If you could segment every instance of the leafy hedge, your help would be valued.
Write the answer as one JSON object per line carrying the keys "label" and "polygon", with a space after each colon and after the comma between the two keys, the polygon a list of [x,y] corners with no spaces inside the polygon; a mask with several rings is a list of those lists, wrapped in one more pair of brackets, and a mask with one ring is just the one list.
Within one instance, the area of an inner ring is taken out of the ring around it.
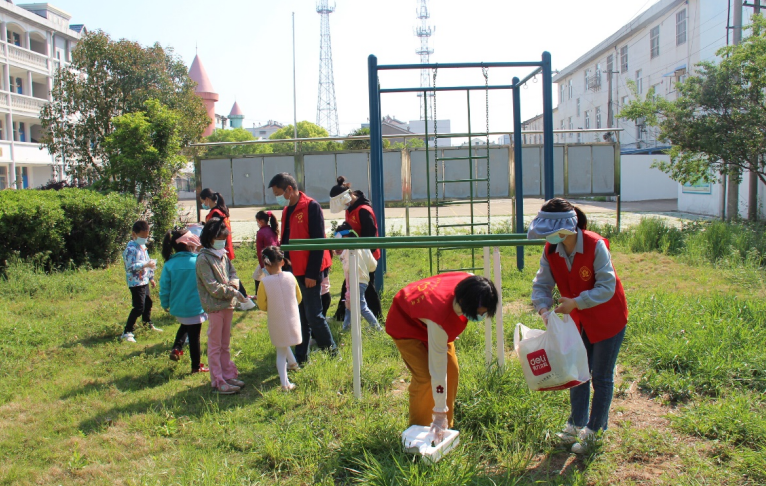
{"label": "leafy hedge", "polygon": [[4,266],[9,257],[15,254],[22,258],[33,258],[43,261],[50,267],[60,267],[68,265],[102,267],[116,259],[129,235],[133,222],[141,217],[140,207],[135,199],[114,193],[105,195],[88,189],[65,188],[59,191],[17,190],[0,191],[0,261]]}

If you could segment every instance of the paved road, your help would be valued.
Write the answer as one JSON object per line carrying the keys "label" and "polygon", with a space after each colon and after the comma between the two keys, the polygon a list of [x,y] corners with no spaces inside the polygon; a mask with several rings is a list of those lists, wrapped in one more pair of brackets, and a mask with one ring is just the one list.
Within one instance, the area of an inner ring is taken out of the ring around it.
{"label": "paved road", "polygon": [[[707,218],[699,215],[678,212],[676,199],[621,203],[621,225],[630,226],[638,223],[642,217],[652,216],[664,219],[672,225],[679,226],[685,221]],[[232,227],[236,240],[253,239],[258,229],[254,217],[261,207],[230,208]],[[573,201],[585,212],[591,222],[616,225],[616,202]],[[490,206],[492,226],[508,225],[513,211],[513,199],[498,199],[492,201]],[[446,220],[445,224],[464,223],[470,221],[470,208],[464,205],[439,208],[439,221]],[[386,208],[386,222],[387,232],[405,232],[406,208]],[[410,229],[427,231],[428,217],[428,209],[423,207],[414,207],[409,209]],[[530,222],[544,202],[542,199],[530,198],[524,200],[524,220]],[[329,229],[331,221],[343,221],[342,215],[332,213],[325,208],[324,215]],[[475,212],[476,221],[486,221],[486,205],[479,205]],[[196,210],[195,201],[180,201],[182,206],[194,214]],[[435,219],[435,210],[431,210],[431,218]]]}

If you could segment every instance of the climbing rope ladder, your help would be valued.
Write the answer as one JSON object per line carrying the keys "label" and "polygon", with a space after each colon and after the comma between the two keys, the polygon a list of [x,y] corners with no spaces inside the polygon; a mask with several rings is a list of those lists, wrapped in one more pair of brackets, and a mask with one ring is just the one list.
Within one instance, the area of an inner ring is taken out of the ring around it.
{"label": "climbing rope ladder", "polygon": [[[471,234],[487,234],[491,233],[490,210],[490,155],[489,132],[489,77],[488,68],[482,65],[481,68],[485,83],[485,132],[472,133],[471,124],[471,105],[470,90],[466,90],[468,124],[468,156],[445,156],[445,151],[439,148],[438,139],[445,138],[463,137],[467,134],[447,134],[440,137],[438,131],[436,94],[438,67],[433,68],[432,85],[433,90],[432,101],[433,143],[434,198],[431,200],[431,187],[430,180],[427,186],[429,221],[429,235],[432,235],[431,212],[433,207],[435,214],[435,223],[433,227],[437,236],[443,235],[452,229],[468,228]],[[471,248],[471,267],[449,268],[444,265],[444,252],[458,250],[463,248],[446,246],[429,250],[429,263],[433,275],[433,253],[436,253],[436,273],[483,270],[485,266],[476,266],[476,248]],[[445,224],[441,222],[439,208],[458,205],[468,205],[470,210],[470,220],[466,223],[451,223]],[[447,199],[447,185],[469,183],[469,195],[467,199],[451,200]],[[447,164],[465,164],[468,163],[468,178],[447,179]],[[424,111],[426,146],[426,174],[428,180],[430,171],[428,141],[429,137],[428,126],[428,113],[427,98],[425,98]],[[473,135],[485,137],[485,148],[476,148],[471,144]],[[486,182],[486,197],[482,198],[478,197],[478,184]],[[478,169],[480,161],[486,161],[486,173],[484,177],[479,177]],[[486,204],[486,219],[479,215],[479,207]],[[479,227],[484,231],[476,232]],[[440,185],[442,188],[440,199]]]}

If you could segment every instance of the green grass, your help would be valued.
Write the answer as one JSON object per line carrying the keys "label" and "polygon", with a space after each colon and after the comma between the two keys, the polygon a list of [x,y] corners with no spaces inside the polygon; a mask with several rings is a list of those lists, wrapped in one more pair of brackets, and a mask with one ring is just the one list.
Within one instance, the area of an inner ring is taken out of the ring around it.
{"label": "green grass", "polygon": [[[208,375],[190,375],[187,355],[177,364],[167,358],[176,329],[175,321],[155,305],[154,322],[166,331],[158,335],[139,330],[135,345],[118,341],[131,302],[121,267],[46,274],[18,261],[8,267],[0,291],[0,484],[250,485],[259,484],[492,485],[647,483],[630,472],[653,467],[662,469],[648,484],[762,484],[766,479],[766,420],[764,416],[766,365],[762,270],[746,267],[686,263],[682,256],[626,253],[619,242],[613,258],[627,289],[631,318],[619,365],[625,369],[606,442],[595,456],[573,461],[556,445],[552,436],[569,414],[567,393],[530,393],[508,345],[508,370],[485,369],[483,328],[470,327],[457,342],[461,371],[455,423],[461,434],[461,446],[434,466],[403,453],[398,438],[406,426],[408,373],[388,336],[364,332],[363,400],[353,399],[349,335],[339,333],[340,323],[330,322],[342,359],[314,353],[310,365],[291,376],[299,389],[289,394],[281,392],[263,312],[235,313],[232,349],[246,387],[238,396],[212,395]],[[503,297],[506,307],[506,343],[512,342],[513,323],[539,326],[528,302],[539,249],[527,249],[527,269],[520,273],[513,268],[515,250],[504,248]],[[383,301],[386,309],[396,291],[406,283],[428,275],[428,252],[424,250],[391,251]],[[628,381],[636,381],[645,394],[633,400],[665,404],[662,414],[670,413],[666,429],[618,417],[632,402],[623,396]],[[233,263],[246,283],[256,264],[252,248],[242,247]],[[456,251],[444,256],[447,265],[464,265],[467,259]],[[337,268],[332,275],[334,308],[341,279]]]}

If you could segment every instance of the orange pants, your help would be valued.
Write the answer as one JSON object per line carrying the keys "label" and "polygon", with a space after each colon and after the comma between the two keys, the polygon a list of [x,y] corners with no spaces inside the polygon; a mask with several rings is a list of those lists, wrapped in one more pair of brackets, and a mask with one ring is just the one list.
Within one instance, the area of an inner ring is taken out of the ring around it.
{"label": "orange pants", "polygon": [[[412,375],[408,390],[409,394],[409,425],[415,425],[430,426],[432,422],[432,414],[434,405],[428,359],[428,351],[426,343],[416,339],[393,339],[407,367]],[[447,364],[447,401],[449,426],[453,427],[454,411],[454,404],[458,387],[459,369],[454,343],[448,343]]]}

